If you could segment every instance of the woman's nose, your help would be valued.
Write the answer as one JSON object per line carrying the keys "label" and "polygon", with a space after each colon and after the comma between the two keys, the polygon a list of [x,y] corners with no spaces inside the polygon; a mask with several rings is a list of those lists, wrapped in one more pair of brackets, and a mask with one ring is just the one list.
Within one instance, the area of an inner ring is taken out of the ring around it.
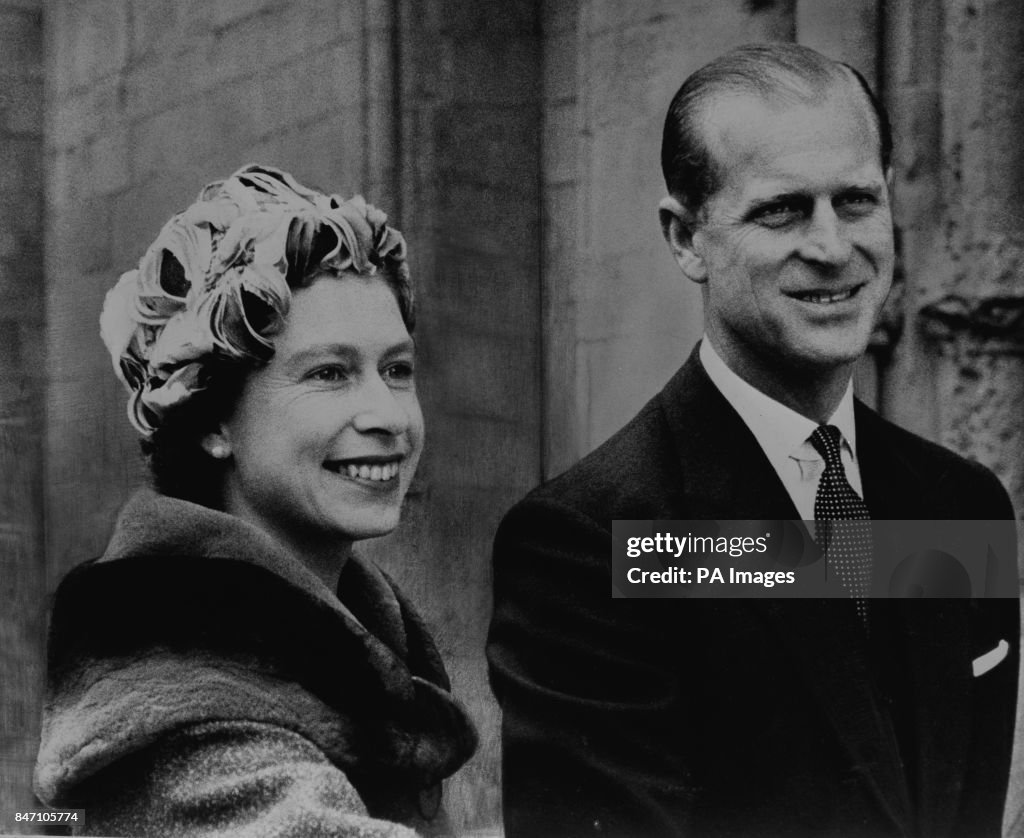
{"label": "woman's nose", "polygon": [[353,421],[354,426],[361,432],[383,432],[394,435],[403,433],[409,426],[409,415],[398,395],[379,375],[372,375],[359,390],[360,403]]}

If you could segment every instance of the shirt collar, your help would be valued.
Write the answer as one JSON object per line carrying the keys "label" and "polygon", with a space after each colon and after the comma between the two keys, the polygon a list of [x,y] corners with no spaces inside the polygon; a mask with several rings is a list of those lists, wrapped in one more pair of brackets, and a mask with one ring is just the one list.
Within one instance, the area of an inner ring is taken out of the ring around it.
{"label": "shirt collar", "polygon": [[[790,457],[801,459],[821,459],[806,441],[817,427],[816,423],[763,393],[743,379],[728,367],[705,333],[699,349],[700,360],[712,381],[750,429],[773,466],[779,471]],[[856,456],[856,440],[852,380],[835,411],[827,423],[838,427],[851,454]]]}

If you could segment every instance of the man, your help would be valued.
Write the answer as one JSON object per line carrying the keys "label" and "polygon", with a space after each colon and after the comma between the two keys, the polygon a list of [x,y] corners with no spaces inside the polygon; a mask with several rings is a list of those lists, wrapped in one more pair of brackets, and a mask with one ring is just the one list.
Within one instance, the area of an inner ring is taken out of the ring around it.
{"label": "man", "polygon": [[847,67],[797,45],[743,46],[702,68],[684,83],[669,109],[661,157],[670,195],[660,205],[664,235],[684,276],[702,286],[706,335],[674,378],[623,430],[568,472],[530,495],[507,515],[495,539],[495,613],[488,648],[493,687],[502,707],[506,836],[998,836],[1008,775],[1016,698],[1018,617],[1016,600],[865,600],[853,580],[850,600],[611,599],[611,524],[615,519],[992,519],[1013,517],[1007,493],[989,471],[890,424],[852,398],[851,379],[890,287],[894,260],[890,197],[890,135],[884,113],[861,78]]}

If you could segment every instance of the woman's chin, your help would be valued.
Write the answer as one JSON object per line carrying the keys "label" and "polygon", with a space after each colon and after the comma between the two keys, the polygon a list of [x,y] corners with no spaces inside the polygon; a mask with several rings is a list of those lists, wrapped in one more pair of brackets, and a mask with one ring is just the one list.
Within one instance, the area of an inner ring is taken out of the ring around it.
{"label": "woman's chin", "polygon": [[384,536],[389,534],[397,528],[400,520],[400,509],[364,510],[357,511],[349,509],[344,513],[332,515],[333,529],[342,537],[350,541],[356,541]]}

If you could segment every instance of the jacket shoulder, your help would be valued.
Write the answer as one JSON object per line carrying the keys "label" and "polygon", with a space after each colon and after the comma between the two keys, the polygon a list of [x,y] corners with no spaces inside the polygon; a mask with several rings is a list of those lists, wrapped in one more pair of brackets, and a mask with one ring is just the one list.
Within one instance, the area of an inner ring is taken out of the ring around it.
{"label": "jacket shoulder", "polygon": [[915,493],[914,497],[906,497],[904,502],[915,506],[914,514],[893,515],[889,517],[903,517],[963,519],[1007,519],[1015,516],[1007,491],[993,472],[982,464],[894,424],[857,402],[858,450],[866,482],[887,483],[893,488]]}
{"label": "jacket shoulder", "polygon": [[610,438],[566,471],[533,490],[518,506],[530,508],[556,507],[564,511],[599,520],[610,527],[610,520],[632,518],[642,519],[670,517],[669,499],[680,495],[682,483],[682,469],[672,443],[671,433],[660,404],[660,396],[656,396],[644,406],[638,414]]}

